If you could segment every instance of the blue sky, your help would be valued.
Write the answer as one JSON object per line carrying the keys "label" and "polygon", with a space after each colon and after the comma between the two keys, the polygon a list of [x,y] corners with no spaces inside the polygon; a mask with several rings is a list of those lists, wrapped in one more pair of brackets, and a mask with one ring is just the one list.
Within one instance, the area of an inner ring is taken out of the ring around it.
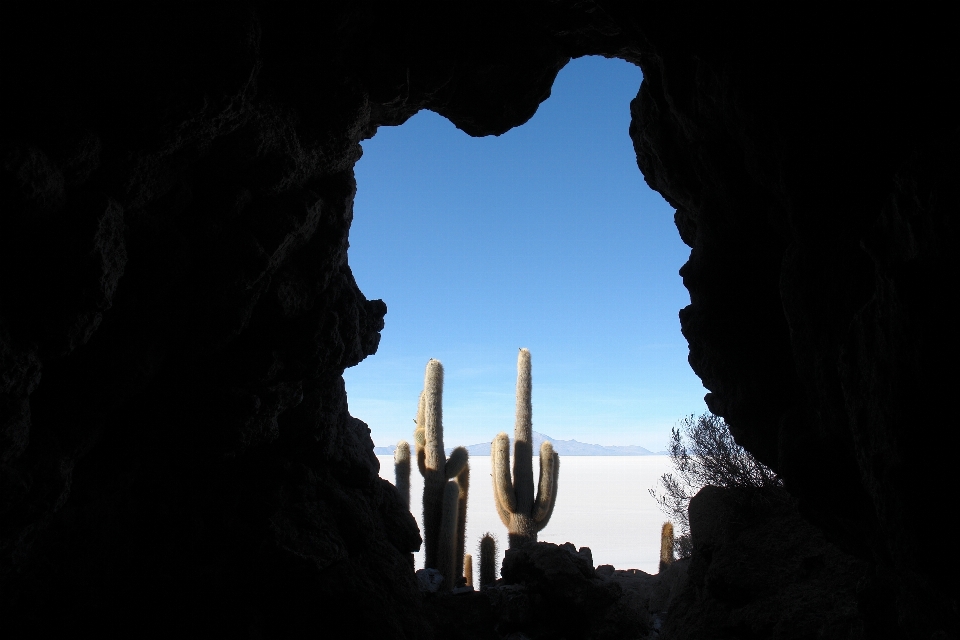
{"label": "blue sky", "polygon": [[610,445],[640,445],[656,451],[666,448],[670,427],[685,414],[704,412],[704,389],[686,362],[688,347],[680,332],[678,311],[690,302],[677,272],[689,255],[673,223],[673,209],[643,182],[628,133],[629,105],[643,79],[639,68],[622,61],[590,57],[572,61],[560,72],[551,95],[529,122],[498,137],[472,138],[438,115],[424,110],[399,127],[384,127],[363,144],[364,155],[355,167],[358,186],[348,259],[360,288],[369,299],[382,298],[389,307],[378,353],[344,372],[351,414],[367,422],[378,447],[412,439],[416,404],[428,358],[438,358],[445,366],[444,425],[446,446],[490,441],[501,430],[512,434],[517,351],[526,346],[532,353],[534,429],[556,438]]}

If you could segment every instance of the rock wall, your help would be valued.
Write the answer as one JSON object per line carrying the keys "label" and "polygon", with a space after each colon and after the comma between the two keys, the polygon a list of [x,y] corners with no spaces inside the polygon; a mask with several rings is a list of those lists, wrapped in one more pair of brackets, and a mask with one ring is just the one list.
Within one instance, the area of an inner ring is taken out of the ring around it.
{"label": "rock wall", "polygon": [[[421,544],[416,525],[391,485],[380,480],[367,425],[348,414],[341,372],[376,351],[387,306],[363,298],[346,260],[355,184],[352,171],[369,118],[369,100],[342,69],[328,64],[338,47],[292,62],[282,55],[285,35],[252,6],[198,4],[185,7],[78,8],[73,15],[40,7],[3,37],[13,108],[5,113],[0,331],[3,379],[2,620],[35,638],[83,628],[124,636],[292,636],[332,628],[331,612],[353,617],[358,637],[428,637],[407,555]],[[293,71],[311,82],[290,83]]]}
{"label": "rock wall", "polygon": [[807,8],[790,15],[703,12],[684,21],[682,32],[649,33],[656,52],[644,61],[644,85],[634,103],[631,133],[646,180],[677,207],[676,223],[692,255],[681,271],[692,304],[681,311],[682,330],[690,344],[690,363],[707,387],[709,408],[726,418],[737,440],[781,474],[804,514],[839,545],[877,563],[873,590],[895,611],[904,636],[917,637],[958,633],[956,573],[959,558],[950,550],[933,563],[925,559],[939,550],[939,514],[955,492],[957,479],[939,455],[956,449],[950,394],[958,351],[948,312],[958,273],[949,251],[956,241],[957,185],[957,76],[946,70],[958,53],[935,17],[895,12],[825,16]]}
{"label": "rock wall", "polygon": [[936,454],[955,450],[949,401],[958,351],[949,308],[957,272],[949,253],[957,238],[956,55],[949,20],[903,12],[827,15],[806,7],[789,16],[740,6],[543,2],[515,6],[484,3],[439,7],[343,3],[281,8],[268,3],[139,4],[124,8],[68,9],[37,3],[1,23],[5,86],[0,187],[0,568],[4,621],[45,632],[87,627],[161,635],[186,628],[277,636],[317,633],[335,613],[353,624],[356,637],[431,637],[406,557],[419,543],[415,524],[389,485],[379,480],[368,429],[347,413],[341,371],[375,352],[387,307],[365,299],[350,273],[346,252],[360,141],[429,107],[472,135],[499,134],[531,117],[570,57],[596,53],[631,60],[645,71],[630,131],[646,181],[677,207],[676,225],[693,252],[682,272],[692,300],[680,318],[712,409],[729,420],[739,441],[782,474],[805,514],[835,541],[877,566],[877,596],[897,611],[904,634],[957,633],[956,554],[925,563],[932,535],[922,523],[941,520],[956,482]]}
{"label": "rock wall", "polygon": [[669,604],[661,636],[677,640],[705,639],[722,637],[782,639],[791,638],[881,638],[897,624],[891,610],[874,611],[865,585],[869,580],[867,563],[844,553],[825,540],[823,534],[799,515],[793,500],[785,492],[750,489],[706,487],[691,500],[690,513],[694,552]]}

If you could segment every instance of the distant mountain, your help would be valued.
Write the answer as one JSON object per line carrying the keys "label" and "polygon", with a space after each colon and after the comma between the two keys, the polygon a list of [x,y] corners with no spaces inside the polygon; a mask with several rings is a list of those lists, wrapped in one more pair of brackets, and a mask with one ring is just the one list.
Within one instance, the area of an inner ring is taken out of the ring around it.
{"label": "distant mountain", "polygon": [[[538,455],[541,443],[547,441],[552,443],[555,451],[562,456],[628,456],[667,455],[668,451],[652,452],[640,446],[606,446],[579,442],[575,440],[558,440],[546,435],[533,431],[534,454]],[[490,456],[491,443],[479,443],[466,447],[471,456]],[[374,452],[378,455],[392,455],[395,449],[395,445],[391,446],[375,447]],[[448,456],[453,450],[453,447],[449,447],[445,451]],[[512,450],[513,438],[511,438],[511,452]]]}

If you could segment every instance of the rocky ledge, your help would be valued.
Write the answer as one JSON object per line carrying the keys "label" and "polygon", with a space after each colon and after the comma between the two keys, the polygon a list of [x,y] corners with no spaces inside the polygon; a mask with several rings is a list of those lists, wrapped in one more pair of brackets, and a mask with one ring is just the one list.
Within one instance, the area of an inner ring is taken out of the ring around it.
{"label": "rocky ledge", "polygon": [[439,637],[454,640],[624,640],[637,639],[706,640],[716,638],[874,638],[895,627],[875,624],[889,614],[876,610],[875,579],[868,564],[839,550],[799,515],[794,499],[784,492],[706,487],[691,501],[691,530],[695,550],[691,558],[676,561],[655,576],[636,569],[619,570],[608,564],[594,567],[590,548],[540,542],[506,552],[500,581],[479,591],[461,588],[452,593],[425,593],[426,610]]}

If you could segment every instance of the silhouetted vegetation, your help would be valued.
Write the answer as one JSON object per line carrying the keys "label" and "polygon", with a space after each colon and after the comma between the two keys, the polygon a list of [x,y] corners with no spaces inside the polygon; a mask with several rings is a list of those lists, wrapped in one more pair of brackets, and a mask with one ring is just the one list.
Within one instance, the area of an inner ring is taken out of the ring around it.
{"label": "silhouetted vegetation", "polygon": [[649,493],[658,503],[663,512],[675,523],[678,534],[673,540],[677,558],[688,557],[692,552],[688,508],[690,500],[703,486],[732,487],[747,487],[771,489],[782,487],[782,482],[774,472],[760,463],[747,451],[736,443],[723,419],[711,413],[704,413],[698,417],[692,414],[684,418],[672,430],[669,453],[676,471],[662,476],[658,487],[650,488]]}

